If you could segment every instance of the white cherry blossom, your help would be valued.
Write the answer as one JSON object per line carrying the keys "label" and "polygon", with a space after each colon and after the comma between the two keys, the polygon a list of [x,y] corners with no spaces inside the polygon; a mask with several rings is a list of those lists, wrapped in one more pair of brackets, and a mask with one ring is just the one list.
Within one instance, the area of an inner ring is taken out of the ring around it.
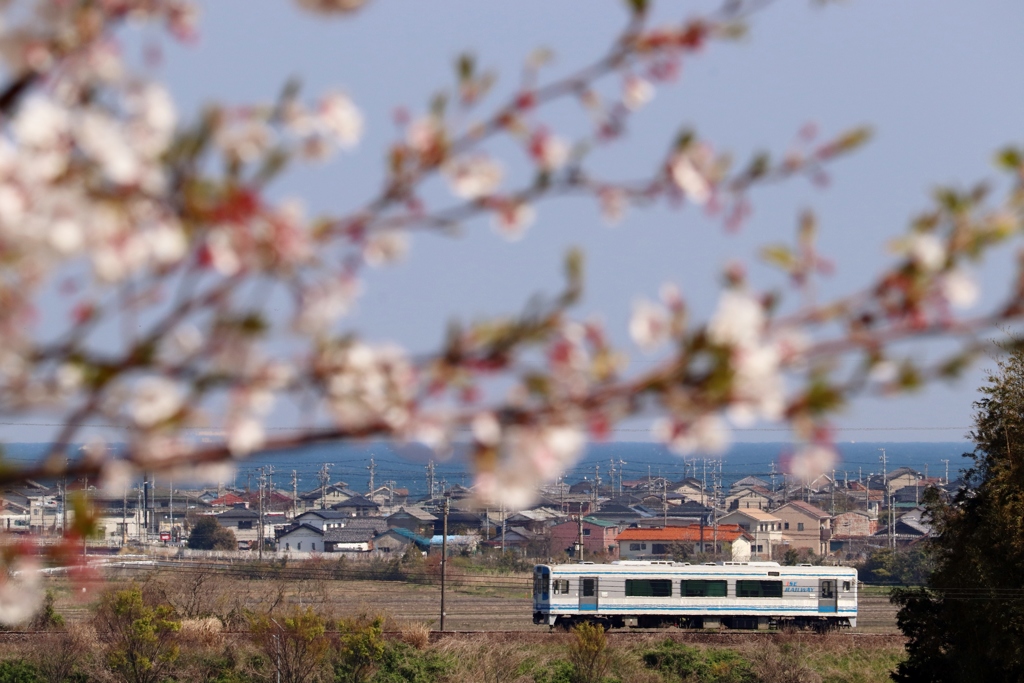
{"label": "white cherry blossom", "polygon": [[146,377],[138,382],[134,389],[129,408],[131,417],[138,426],[144,429],[151,428],[175,415],[182,408],[183,398],[179,385],[171,380],[159,377]]}
{"label": "white cherry blossom", "polygon": [[641,108],[653,99],[655,92],[654,86],[650,82],[643,78],[633,75],[629,75],[625,80],[622,100],[627,109],[635,111]]}
{"label": "white cherry blossom", "polygon": [[956,268],[942,275],[940,283],[940,290],[943,297],[954,307],[964,309],[969,308],[976,303],[980,295],[980,288],[975,278],[962,268]]}
{"label": "white cherry blossom", "polygon": [[745,292],[730,289],[721,293],[716,311],[707,325],[708,338],[712,343],[728,346],[747,348],[759,345],[764,330],[765,318],[763,306],[755,299]]}
{"label": "white cherry blossom", "polygon": [[661,306],[645,300],[638,300],[633,305],[633,311],[629,326],[630,338],[642,349],[648,352],[656,350],[668,341],[670,334],[670,321],[668,312]]}
{"label": "white cherry blossom", "polygon": [[446,163],[443,170],[453,194],[464,199],[473,200],[492,195],[497,190],[501,183],[503,175],[503,170],[501,165],[487,156],[480,154],[475,154],[461,157]]}
{"label": "white cherry blossom", "polygon": [[916,232],[906,241],[906,249],[909,256],[921,269],[930,272],[938,271],[945,265],[947,256],[945,245],[939,237],[932,233]]}
{"label": "white cherry blossom", "polygon": [[318,120],[320,127],[334,139],[342,148],[349,149],[359,143],[363,133],[363,116],[350,98],[340,93],[330,93],[323,97],[318,108]]}

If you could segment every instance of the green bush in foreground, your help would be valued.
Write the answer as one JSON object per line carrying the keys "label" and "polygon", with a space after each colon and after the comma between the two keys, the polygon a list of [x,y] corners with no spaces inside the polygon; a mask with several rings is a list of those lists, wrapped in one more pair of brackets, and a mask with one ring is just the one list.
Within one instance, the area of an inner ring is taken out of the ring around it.
{"label": "green bush in foreground", "polygon": [[655,647],[642,652],[641,659],[647,667],[666,675],[672,680],[692,681],[696,683],[753,683],[757,680],[752,672],[750,660],[734,650],[713,648],[698,648],[667,639]]}

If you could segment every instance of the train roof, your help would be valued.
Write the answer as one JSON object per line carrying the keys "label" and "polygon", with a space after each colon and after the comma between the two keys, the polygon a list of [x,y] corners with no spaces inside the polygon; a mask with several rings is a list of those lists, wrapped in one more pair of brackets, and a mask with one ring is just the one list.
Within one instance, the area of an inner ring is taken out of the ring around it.
{"label": "train roof", "polygon": [[662,574],[684,575],[693,574],[715,574],[730,575],[735,574],[758,575],[842,575],[857,576],[857,570],[851,567],[835,566],[819,566],[809,565],[783,566],[776,562],[724,562],[695,564],[666,561],[619,560],[608,563],[583,562],[547,565],[536,565],[549,567],[554,574]]}

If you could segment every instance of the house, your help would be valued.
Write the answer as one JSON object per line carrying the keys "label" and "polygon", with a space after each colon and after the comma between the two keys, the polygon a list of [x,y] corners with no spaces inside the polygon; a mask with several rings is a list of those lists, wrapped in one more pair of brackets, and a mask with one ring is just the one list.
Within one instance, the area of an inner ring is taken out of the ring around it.
{"label": "house", "polygon": [[725,499],[725,506],[727,510],[746,509],[754,509],[767,511],[771,507],[772,497],[767,488],[751,486],[742,488],[734,489]]}
{"label": "house", "polygon": [[587,515],[588,518],[601,520],[614,523],[620,526],[626,526],[644,517],[649,516],[648,514],[639,512],[635,507],[611,503],[605,503],[598,510]]}
{"label": "house", "polygon": [[553,558],[565,553],[574,558],[576,553],[575,546],[580,536],[580,528],[582,525],[582,541],[584,553],[591,555],[608,555],[610,559],[618,559],[618,547],[616,540],[619,530],[618,523],[592,517],[584,517],[581,522],[573,520],[557,524],[550,527],[550,547],[549,553]]}
{"label": "house", "polygon": [[373,539],[379,534],[373,529],[368,527],[362,528],[350,528],[345,527],[326,530],[324,534],[324,544],[326,552],[368,552],[374,549]]}
{"label": "house", "polygon": [[484,545],[497,549],[518,549],[525,552],[532,546],[536,548],[545,548],[549,546],[550,539],[548,535],[536,533],[522,526],[508,527],[503,532],[499,532],[493,539],[484,541]]}
{"label": "house", "polygon": [[31,509],[29,505],[23,505],[5,498],[0,505],[0,528],[9,532],[28,532],[30,529],[30,513]]}
{"label": "house", "polygon": [[376,488],[372,494],[365,496],[383,508],[387,508],[390,512],[397,506],[403,506],[408,502],[409,492],[408,488],[402,488],[391,485],[385,485]]}
{"label": "house", "polygon": [[873,535],[878,529],[878,519],[863,511],[855,510],[834,515],[832,523],[833,536],[852,537],[864,537]]}
{"label": "house", "polygon": [[524,510],[508,516],[505,521],[506,525],[510,527],[519,526],[529,529],[532,533],[543,533],[553,521],[564,519],[564,515],[557,511],[543,507],[528,510]]}
{"label": "house", "polygon": [[296,523],[303,523],[308,524],[322,530],[334,528],[340,528],[346,521],[351,519],[351,516],[345,512],[321,509],[310,509],[296,516],[293,521]]}
{"label": "house", "polygon": [[402,507],[386,518],[388,526],[392,528],[401,528],[418,535],[431,534],[438,517],[418,506]]}
{"label": "house", "polygon": [[772,513],[751,509],[743,509],[730,512],[718,519],[719,525],[728,524],[737,524],[745,531],[749,532],[753,539],[751,547],[751,559],[758,560],[773,560],[773,547],[783,542],[783,520]]}
{"label": "house", "polygon": [[419,535],[402,528],[391,528],[373,537],[373,548],[375,552],[394,556],[403,555],[411,545],[424,552],[429,551],[430,540]]}
{"label": "house", "polygon": [[279,552],[325,552],[324,539],[324,531],[320,528],[307,523],[300,523],[289,526],[280,533],[277,538],[277,548]]}
{"label": "house", "polygon": [[708,504],[711,492],[704,486],[702,481],[694,477],[688,477],[674,483],[670,483],[668,487],[669,492],[676,493],[681,495],[688,500],[694,501],[703,504]]}
{"label": "house", "polygon": [[245,508],[243,502],[236,506],[221,513],[211,515],[222,527],[232,530],[237,541],[241,544],[254,542],[258,540],[259,534],[259,515],[257,511]]}
{"label": "house", "polygon": [[746,488],[758,487],[769,490],[771,488],[768,482],[754,476],[747,476],[732,483],[729,490],[734,491]]}
{"label": "house", "polygon": [[889,493],[891,494],[905,487],[915,485],[923,478],[922,474],[909,467],[901,467],[889,472],[885,475]]}
{"label": "house", "polygon": [[751,549],[753,538],[751,534],[736,524],[719,524],[717,528],[698,525],[679,527],[630,528],[622,531],[617,538],[620,559],[674,559],[679,556],[690,556],[706,552],[722,553],[727,547],[732,561],[749,561],[751,557]]}
{"label": "house", "polygon": [[248,506],[248,501],[240,496],[230,492],[216,498],[210,500],[206,503],[212,507],[221,507],[232,508],[239,505]]}
{"label": "house", "polygon": [[[449,534],[478,532],[491,539],[500,530],[496,524],[492,523],[483,511],[473,511],[451,510],[448,516],[448,530]],[[439,515],[434,524],[434,535],[443,534],[443,518]]]}
{"label": "house", "polygon": [[341,527],[333,527],[327,531],[339,528],[351,530],[369,530],[374,535],[385,532],[389,528],[385,519],[376,517],[362,517],[358,518],[350,518],[343,520]]}
{"label": "house", "polygon": [[299,495],[299,506],[304,509],[327,508],[333,505],[344,501],[356,494],[348,489],[348,485],[344,481],[340,481],[316,488]]}
{"label": "house", "polygon": [[379,513],[380,509],[380,505],[366,497],[358,494],[352,496],[345,500],[329,506],[333,510],[346,513],[351,517],[362,517],[373,516]]}
{"label": "house", "polygon": [[783,544],[796,549],[807,549],[818,555],[824,555],[828,553],[828,543],[832,533],[831,522],[831,516],[826,512],[808,503],[801,501],[792,501],[774,510],[772,514],[783,521]]}

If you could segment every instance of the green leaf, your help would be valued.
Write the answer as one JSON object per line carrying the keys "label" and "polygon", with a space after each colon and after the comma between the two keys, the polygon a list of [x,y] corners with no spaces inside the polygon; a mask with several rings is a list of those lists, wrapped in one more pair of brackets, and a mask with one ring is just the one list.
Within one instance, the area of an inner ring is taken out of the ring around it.
{"label": "green leaf", "polygon": [[836,152],[843,153],[851,151],[861,146],[871,139],[872,133],[871,129],[865,125],[845,132],[838,138],[834,141],[833,146]]}
{"label": "green leaf", "polygon": [[1024,156],[1018,148],[1012,147],[1006,147],[998,152],[996,156],[996,165],[1004,169],[1011,171],[1018,171],[1024,163]]}
{"label": "green leaf", "polygon": [[463,53],[458,56],[456,67],[458,78],[460,82],[465,82],[473,78],[475,71],[475,60],[474,56],[468,53]]}
{"label": "green leaf", "polygon": [[762,260],[769,264],[780,268],[789,272],[796,265],[797,260],[789,247],[782,244],[775,245],[767,245],[762,248],[760,253]]}
{"label": "green leaf", "polygon": [[634,16],[641,16],[647,13],[650,6],[649,0],[627,0],[627,4]]}

